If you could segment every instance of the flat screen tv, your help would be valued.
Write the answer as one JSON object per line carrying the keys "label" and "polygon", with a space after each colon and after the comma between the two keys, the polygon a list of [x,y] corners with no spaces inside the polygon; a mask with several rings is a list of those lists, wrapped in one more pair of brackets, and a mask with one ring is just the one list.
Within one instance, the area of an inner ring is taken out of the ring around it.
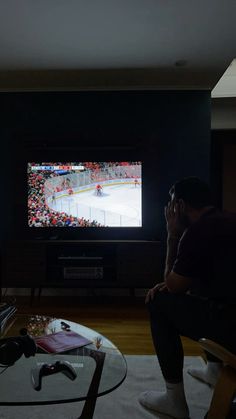
{"label": "flat screen tv", "polygon": [[37,228],[60,227],[66,228],[91,227],[142,227],[142,165],[140,161],[87,162],[28,162],[27,166],[28,198],[28,226]]}

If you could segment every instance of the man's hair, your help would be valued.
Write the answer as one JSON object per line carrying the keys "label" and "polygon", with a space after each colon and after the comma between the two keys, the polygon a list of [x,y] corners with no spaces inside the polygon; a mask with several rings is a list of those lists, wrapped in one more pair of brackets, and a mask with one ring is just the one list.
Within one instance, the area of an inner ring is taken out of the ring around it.
{"label": "man's hair", "polygon": [[177,181],[171,188],[169,192],[170,195],[174,194],[176,200],[181,199],[192,207],[198,209],[199,209],[212,204],[212,201],[210,189],[207,183],[196,177],[186,177],[181,180]]}

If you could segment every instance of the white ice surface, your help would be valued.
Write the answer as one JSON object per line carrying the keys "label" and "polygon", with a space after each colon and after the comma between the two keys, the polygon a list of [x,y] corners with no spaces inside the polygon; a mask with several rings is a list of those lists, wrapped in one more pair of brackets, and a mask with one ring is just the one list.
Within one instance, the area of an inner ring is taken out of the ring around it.
{"label": "white ice surface", "polygon": [[107,226],[141,226],[141,186],[136,186],[129,184],[123,184],[119,185],[104,186],[102,196],[96,196],[94,189],[85,192],[81,191],[70,196],[66,197],[57,197],[54,203],[50,203],[51,208],[57,211],[66,213],[80,218],[83,217],[91,221],[94,220]]}

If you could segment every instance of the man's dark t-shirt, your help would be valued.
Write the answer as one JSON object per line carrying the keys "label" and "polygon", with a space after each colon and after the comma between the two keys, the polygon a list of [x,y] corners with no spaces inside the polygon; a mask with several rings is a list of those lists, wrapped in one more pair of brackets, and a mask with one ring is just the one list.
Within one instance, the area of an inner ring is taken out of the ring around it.
{"label": "man's dark t-shirt", "polygon": [[177,257],[173,267],[173,271],[178,274],[183,276],[190,277],[192,281],[190,288],[190,293],[199,296],[222,300],[232,300],[236,302],[236,274],[235,270],[236,258],[236,214],[221,212],[213,207],[201,216],[199,220],[193,224],[186,230],[181,239],[179,244]]}

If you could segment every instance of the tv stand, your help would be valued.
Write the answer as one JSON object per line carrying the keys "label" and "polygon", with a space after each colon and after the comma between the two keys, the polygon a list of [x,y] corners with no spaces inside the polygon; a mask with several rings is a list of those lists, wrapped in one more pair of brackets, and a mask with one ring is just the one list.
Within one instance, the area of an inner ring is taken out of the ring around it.
{"label": "tv stand", "polygon": [[2,287],[20,288],[24,287],[31,288],[33,298],[36,289],[51,288],[86,288],[90,289],[103,288],[127,288],[131,290],[137,288],[149,288],[160,279],[160,242],[154,241],[120,240],[90,240],[86,241],[72,240],[21,240],[11,241],[6,245],[6,251],[4,257]]}

